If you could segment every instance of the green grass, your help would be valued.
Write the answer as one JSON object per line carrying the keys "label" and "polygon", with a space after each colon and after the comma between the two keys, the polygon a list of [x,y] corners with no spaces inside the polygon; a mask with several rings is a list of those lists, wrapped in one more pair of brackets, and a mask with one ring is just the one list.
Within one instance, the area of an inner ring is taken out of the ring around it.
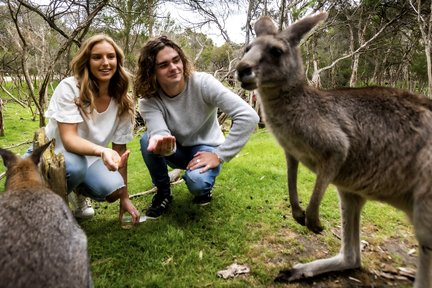
{"label": "green grass", "polygon": [[[91,265],[95,287],[302,287],[302,284],[278,285],[272,282],[278,271],[301,261],[308,261],[337,253],[341,242],[336,236],[340,231],[340,222],[337,193],[334,187],[330,187],[324,197],[320,212],[325,231],[320,235],[315,235],[292,219],[289,207],[283,152],[274,139],[265,129],[256,131],[237,157],[225,164],[214,188],[214,199],[209,206],[199,207],[191,204],[192,197],[183,183],[173,186],[174,201],[169,211],[158,220],[150,220],[130,229],[122,229],[118,221],[118,203],[94,203],[97,208],[95,217],[80,223],[88,238]],[[396,243],[405,241],[408,247],[416,247],[411,228],[402,213],[386,205],[369,201],[362,213],[362,239],[368,241],[375,250],[363,256],[364,267],[379,267],[381,260],[391,258],[395,267],[413,265],[402,260],[407,251],[400,250],[377,253],[390,239]],[[12,145],[32,138],[32,134],[37,127],[37,122],[31,121],[26,113],[9,103],[6,107],[6,136],[0,139],[0,147]],[[149,190],[152,186],[150,178],[139,151],[138,134],[128,146],[131,151],[128,169],[130,194]],[[305,208],[315,180],[315,175],[300,165],[299,182],[299,194]],[[251,269],[250,275],[226,280],[217,277],[216,272],[235,262],[248,265]],[[152,194],[133,198],[133,202],[143,214],[150,203]],[[27,147],[13,149],[18,153],[23,153]]]}
{"label": "green grass", "polygon": [[[0,147],[7,147],[25,142],[32,141],[34,133],[38,127],[39,124],[38,119],[34,119],[29,108],[24,108],[17,104],[13,102],[8,102],[3,108],[3,112],[4,130],[5,136],[0,137]],[[24,144],[20,146],[12,148],[11,150],[17,153],[22,153],[26,151],[29,145]]]}

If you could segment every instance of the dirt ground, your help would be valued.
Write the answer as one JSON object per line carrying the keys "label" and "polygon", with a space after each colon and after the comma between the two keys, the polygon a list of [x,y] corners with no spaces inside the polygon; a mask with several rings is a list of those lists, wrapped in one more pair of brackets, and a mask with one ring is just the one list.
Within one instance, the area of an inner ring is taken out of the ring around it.
{"label": "dirt ground", "polygon": [[[372,226],[362,228],[361,234],[362,244],[362,268],[340,272],[334,272],[293,283],[275,283],[267,287],[284,287],[290,288],[305,287],[312,287],[316,288],[327,287],[359,288],[374,287],[412,287],[416,268],[417,250],[417,243],[409,226],[393,233],[397,236],[384,237],[378,233],[377,228]],[[251,254],[259,261],[265,261],[267,269],[277,276],[278,271],[287,269],[300,262],[305,263],[317,259],[328,258],[338,253],[340,245],[340,228],[328,229],[323,235],[316,235],[312,233],[299,234],[284,226],[274,235],[270,235],[264,239],[252,249]]]}

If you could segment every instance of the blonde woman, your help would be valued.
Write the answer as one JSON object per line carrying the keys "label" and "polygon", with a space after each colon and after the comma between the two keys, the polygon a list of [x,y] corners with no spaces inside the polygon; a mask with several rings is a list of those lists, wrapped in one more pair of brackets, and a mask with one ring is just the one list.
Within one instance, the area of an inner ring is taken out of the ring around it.
{"label": "blonde woman", "polygon": [[[133,98],[128,95],[128,90],[130,82],[129,75],[123,66],[124,56],[123,52],[111,38],[102,34],[98,34],[87,39],[83,44],[71,62],[72,76],[61,81],[56,88],[50,101],[46,116],[49,120],[45,129],[48,138],[55,138],[55,153],[62,152],[65,157],[67,188],[69,192],[75,189],[80,194],[78,198],[83,202],[84,196],[89,197],[97,201],[104,201],[113,202],[120,198],[120,205],[119,218],[126,212],[130,214],[134,223],[138,223],[140,214],[130,200],[127,189],[127,161],[129,153],[126,144],[133,138],[134,104]],[[80,209],[87,209],[87,211],[76,211],[76,216],[92,216],[93,212],[91,206],[81,205]]]}

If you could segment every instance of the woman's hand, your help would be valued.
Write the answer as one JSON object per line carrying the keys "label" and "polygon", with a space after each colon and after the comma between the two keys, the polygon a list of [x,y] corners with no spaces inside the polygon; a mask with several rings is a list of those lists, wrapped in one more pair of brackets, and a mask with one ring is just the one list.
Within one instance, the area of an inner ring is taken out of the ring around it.
{"label": "woman's hand", "polygon": [[129,150],[126,151],[120,156],[116,151],[109,148],[104,148],[101,153],[101,158],[105,166],[111,171],[116,171],[121,168],[124,167],[127,162],[130,152]]}
{"label": "woman's hand", "polygon": [[129,198],[122,198],[121,197],[120,202],[119,221],[121,222],[123,218],[123,216],[126,212],[130,214],[132,219],[132,223],[134,224],[138,224],[140,219],[140,214],[139,212],[132,203]]}

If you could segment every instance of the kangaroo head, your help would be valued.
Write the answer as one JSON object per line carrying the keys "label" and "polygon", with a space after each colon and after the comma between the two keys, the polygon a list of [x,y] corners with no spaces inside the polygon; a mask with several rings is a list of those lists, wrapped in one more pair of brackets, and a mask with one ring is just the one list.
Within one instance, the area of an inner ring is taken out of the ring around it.
{"label": "kangaroo head", "polygon": [[7,169],[6,176],[6,181],[5,186],[7,190],[26,187],[30,187],[44,183],[37,166],[43,153],[51,143],[51,141],[47,143],[34,150],[30,156],[26,158],[22,159],[17,156],[12,152],[8,150],[0,148],[0,154],[3,160],[4,165]]}
{"label": "kangaroo head", "polygon": [[304,78],[303,66],[300,54],[298,50],[298,46],[302,38],[319,23],[327,18],[327,13],[323,12],[313,16],[306,17],[289,26],[286,30],[279,32],[276,26],[270,17],[265,16],[260,18],[255,24],[254,29],[257,37],[252,43],[245,47],[244,53],[237,67],[237,76],[243,89],[252,90],[258,88],[269,88],[280,87],[284,85],[294,86],[293,85],[303,84]]}

